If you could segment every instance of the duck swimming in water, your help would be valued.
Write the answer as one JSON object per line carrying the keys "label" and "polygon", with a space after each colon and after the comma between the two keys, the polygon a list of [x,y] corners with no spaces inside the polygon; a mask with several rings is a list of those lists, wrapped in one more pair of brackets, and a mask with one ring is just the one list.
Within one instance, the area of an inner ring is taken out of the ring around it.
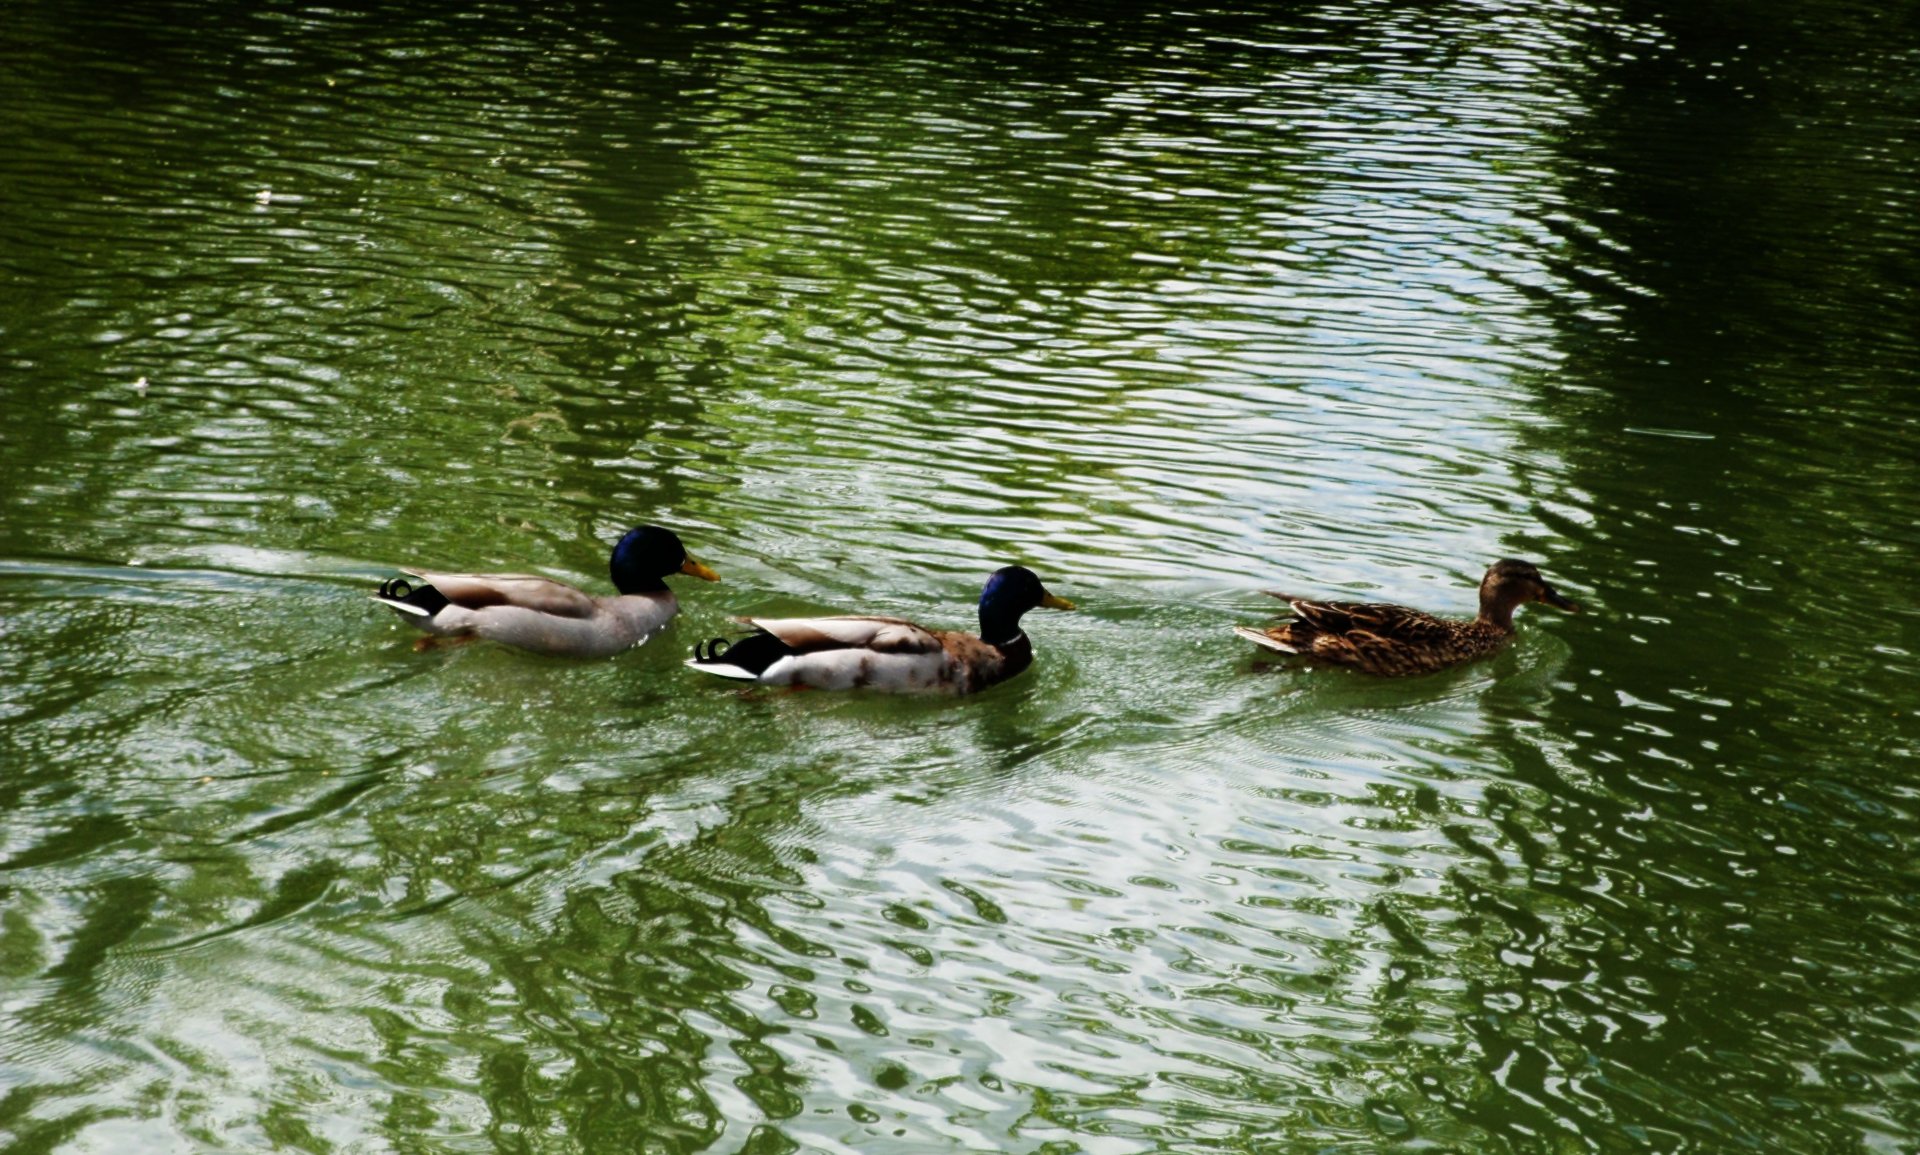
{"label": "duck swimming in water", "polygon": [[713,571],[690,557],[673,531],[657,526],[640,526],[626,533],[611,551],[610,569],[617,596],[594,596],[566,583],[539,576],[511,574],[461,574],[402,569],[420,585],[398,577],[387,581],[373,597],[428,634],[459,639],[483,638],[537,653],[586,658],[609,656],[641,643],[676,616],[677,600],[662,578],[677,573],[712,582],[720,579]]}
{"label": "duck swimming in water", "polygon": [[1407,676],[1432,672],[1497,653],[1514,637],[1513,612],[1519,605],[1537,601],[1573,613],[1580,607],[1553,590],[1532,563],[1505,558],[1490,567],[1480,584],[1480,613],[1472,620],[1445,619],[1395,604],[1322,601],[1273,593],[1289,603],[1294,617],[1268,629],[1234,626],[1235,634],[1266,648],[1380,676]]}
{"label": "duck swimming in water", "polygon": [[686,663],[691,667],[718,676],[765,684],[840,690],[861,688],[895,692],[973,693],[1017,675],[1031,665],[1034,647],[1019,625],[1023,614],[1039,606],[1072,611],[1073,604],[1048,592],[1033,571],[1012,565],[989,576],[979,602],[980,635],[929,629],[896,617],[852,616],[783,619],[747,618],[754,632],[738,640],[714,639]]}

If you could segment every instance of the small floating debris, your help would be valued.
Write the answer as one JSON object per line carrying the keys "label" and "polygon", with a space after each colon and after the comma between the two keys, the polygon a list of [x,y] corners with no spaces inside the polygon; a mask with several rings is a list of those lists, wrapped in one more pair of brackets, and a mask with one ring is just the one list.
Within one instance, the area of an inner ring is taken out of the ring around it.
{"label": "small floating debris", "polygon": [[139,394],[143,396],[148,392],[149,386],[149,382],[147,377],[142,375],[132,384],[132,388]]}
{"label": "small floating debris", "polygon": [[271,188],[260,189],[256,194],[254,198],[256,202],[262,205],[267,205],[271,203],[273,196]]}
{"label": "small floating debris", "polygon": [[1625,427],[1625,432],[1638,435],[1688,440],[1712,441],[1716,439],[1715,435],[1710,433],[1679,429],[1654,427],[1630,427]]}

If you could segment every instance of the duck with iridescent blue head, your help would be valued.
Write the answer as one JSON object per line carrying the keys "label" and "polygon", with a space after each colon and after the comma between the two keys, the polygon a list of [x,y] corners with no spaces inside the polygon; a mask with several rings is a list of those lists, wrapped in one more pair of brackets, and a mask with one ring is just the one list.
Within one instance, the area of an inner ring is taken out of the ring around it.
{"label": "duck with iridescent blue head", "polygon": [[686,665],[716,676],[762,684],[834,690],[863,689],[892,692],[973,693],[1013,677],[1032,665],[1033,644],[1020,626],[1024,613],[1038,607],[1073,610],[1074,604],[1047,591],[1032,570],[1012,565],[990,574],[979,601],[979,636],[955,630],[933,630],[900,618],[883,616],[841,616],[785,619],[743,618],[754,631],[736,640],[717,638],[697,649]]}
{"label": "duck with iridescent blue head", "polygon": [[641,644],[678,613],[677,599],[662,579],[678,573],[707,581],[720,580],[712,570],[691,558],[673,530],[646,524],[628,531],[612,549],[609,568],[617,596],[597,596],[551,578],[520,574],[471,574],[402,569],[419,584],[398,577],[383,584],[372,597],[427,634],[456,641],[483,638],[537,653],[580,658],[605,657]]}

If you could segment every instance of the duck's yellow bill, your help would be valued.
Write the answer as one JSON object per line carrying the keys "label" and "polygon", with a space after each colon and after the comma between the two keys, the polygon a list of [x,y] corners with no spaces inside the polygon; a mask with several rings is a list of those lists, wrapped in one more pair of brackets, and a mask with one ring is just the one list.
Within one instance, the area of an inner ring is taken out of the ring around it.
{"label": "duck's yellow bill", "polygon": [[1062,610],[1077,610],[1076,604],[1068,600],[1048,593],[1043,595],[1040,605],[1044,607]]}
{"label": "duck's yellow bill", "polygon": [[688,557],[680,568],[679,572],[702,580],[716,582],[721,580],[718,574],[706,566]]}

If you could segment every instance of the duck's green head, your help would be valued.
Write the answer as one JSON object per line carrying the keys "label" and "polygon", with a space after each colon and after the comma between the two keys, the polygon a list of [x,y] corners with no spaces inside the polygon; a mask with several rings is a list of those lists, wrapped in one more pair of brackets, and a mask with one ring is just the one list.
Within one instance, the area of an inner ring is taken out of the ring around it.
{"label": "duck's green head", "polygon": [[1028,610],[1041,607],[1069,610],[1077,608],[1071,602],[1049,593],[1032,571],[1020,566],[1009,566],[996,571],[989,578],[980,597],[979,608],[982,640],[996,644],[1012,641],[1019,633],[1019,620]]}
{"label": "duck's green head", "polygon": [[1481,610],[1483,616],[1502,623],[1510,622],[1512,612],[1517,606],[1530,602],[1544,603],[1567,612],[1579,612],[1579,606],[1558,593],[1544,578],[1532,563],[1514,559],[1502,559],[1489,568],[1480,586]]}
{"label": "duck's green head", "polygon": [[613,583],[622,594],[658,592],[666,588],[662,579],[673,574],[684,574],[709,581],[719,581],[718,575],[688,555],[676,534],[664,527],[645,525],[629,530],[613,549],[610,566]]}

